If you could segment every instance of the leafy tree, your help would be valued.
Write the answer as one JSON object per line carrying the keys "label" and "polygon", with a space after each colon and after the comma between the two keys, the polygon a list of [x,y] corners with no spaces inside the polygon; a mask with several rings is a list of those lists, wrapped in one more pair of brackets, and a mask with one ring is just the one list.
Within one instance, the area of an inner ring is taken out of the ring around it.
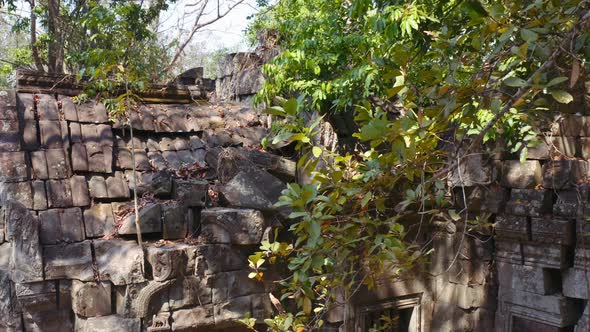
{"label": "leafy tree", "polygon": [[[414,267],[427,250],[406,237],[405,224],[410,221],[460,220],[475,230],[483,224],[479,216],[469,215],[466,208],[456,208],[449,194],[449,176],[472,155],[494,151],[495,142],[501,142],[512,152],[526,160],[527,147],[534,144],[542,118],[551,116],[551,111],[577,111],[588,93],[585,75],[590,54],[590,23],[589,2],[580,0],[488,1],[386,0],[282,0],[258,16],[251,26],[251,33],[271,28],[278,31],[281,53],[263,68],[267,80],[257,97],[258,101],[273,105],[267,112],[279,118],[267,143],[269,147],[292,143],[300,153],[300,166],[306,166],[313,174],[313,182],[305,185],[290,184],[279,204],[291,206],[293,241],[264,242],[259,253],[250,257],[251,277],[262,279],[269,264],[284,263],[289,272],[282,281],[281,300],[287,309],[266,322],[274,331],[303,331],[323,324],[322,315],[338,300],[336,294],[344,294],[344,302],[362,285],[372,286],[376,277],[383,273],[398,276]],[[328,120],[351,114],[357,127],[355,148],[336,152],[314,143],[319,122],[304,121],[312,111],[318,111]],[[328,160],[323,167],[316,167],[321,159]],[[253,319],[245,319],[245,323],[253,327]]]}

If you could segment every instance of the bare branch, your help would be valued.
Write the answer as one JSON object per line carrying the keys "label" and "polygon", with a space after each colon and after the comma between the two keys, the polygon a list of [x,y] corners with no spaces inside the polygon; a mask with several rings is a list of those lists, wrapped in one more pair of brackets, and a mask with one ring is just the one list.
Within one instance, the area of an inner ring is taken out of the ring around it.
{"label": "bare branch", "polygon": [[212,24],[218,21],[224,17],[231,12],[234,8],[243,3],[246,0],[239,0],[232,4],[223,12],[221,12],[219,0],[217,2],[217,16],[205,22],[200,23],[202,17],[204,16],[205,10],[209,1],[205,0],[202,4],[198,14],[195,19],[194,23],[187,37],[183,43],[181,43],[171,61],[166,67],[163,71],[164,74],[169,74],[173,69],[175,65],[178,61],[187,46],[191,41],[195,34],[203,28]]}

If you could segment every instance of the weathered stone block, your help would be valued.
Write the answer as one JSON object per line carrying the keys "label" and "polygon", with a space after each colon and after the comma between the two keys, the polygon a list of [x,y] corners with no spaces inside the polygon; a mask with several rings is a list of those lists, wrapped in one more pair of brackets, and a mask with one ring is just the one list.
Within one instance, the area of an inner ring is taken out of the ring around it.
{"label": "weathered stone block", "polygon": [[489,183],[491,178],[491,170],[486,164],[485,166],[482,158],[482,154],[477,153],[473,153],[462,159],[459,165],[456,169],[452,170],[448,182],[451,187],[467,186],[468,187]]}
{"label": "weathered stone block", "polygon": [[[162,221],[161,208],[160,204],[154,203],[150,203],[140,209],[139,214],[139,219],[141,231],[143,233],[157,233],[162,231]],[[135,214],[127,216],[122,222],[118,230],[118,233],[124,235],[133,235],[137,233],[136,226],[135,218]]]}
{"label": "weathered stone block", "polygon": [[17,93],[17,108],[20,118],[27,120],[36,120],[35,113],[35,98],[33,94],[25,93]]}
{"label": "weathered stone block", "polygon": [[172,313],[172,331],[178,331],[194,329],[201,329],[208,330],[206,329],[215,325],[213,305],[204,305],[193,308],[177,310]]}
{"label": "weathered stone block", "polygon": [[556,136],[548,139],[548,143],[550,147],[550,152],[551,158],[562,158],[566,157],[571,158],[575,157],[576,153],[576,138],[574,137]]}
{"label": "weathered stone block", "polygon": [[115,230],[115,224],[111,204],[95,204],[88,209],[84,211],[84,216],[86,236],[92,238],[97,237],[101,237],[113,233]]}
{"label": "weathered stone block", "polygon": [[174,310],[193,306],[206,305],[212,303],[212,293],[211,288],[207,285],[207,281],[201,278],[194,276],[188,276],[177,280],[170,286],[170,309]]}
{"label": "weathered stone block", "polygon": [[32,151],[31,154],[32,174],[32,178],[45,180],[49,178],[49,174],[48,171],[46,158],[45,151]]}
{"label": "weathered stone block", "polygon": [[15,182],[24,181],[28,179],[27,168],[27,163],[25,159],[25,152],[0,152],[0,181],[5,182]]}
{"label": "weathered stone block", "polygon": [[491,185],[483,188],[484,194],[484,198],[482,204],[481,210],[497,214],[503,212],[505,205],[508,200],[509,196],[509,189],[502,187],[498,185]]}
{"label": "weathered stone block", "polygon": [[74,280],[71,287],[72,295],[72,310],[78,315],[85,317],[93,317],[111,315],[111,284],[108,282],[81,282],[77,280]]}
{"label": "weathered stone block", "polygon": [[553,207],[553,214],[558,217],[567,218],[575,218],[583,213],[583,209],[581,208],[580,203],[588,200],[588,188],[578,188],[574,189],[556,192],[557,199]]}
{"label": "weathered stone block", "polygon": [[125,180],[122,175],[118,173],[113,177],[108,177],[106,180],[106,185],[109,198],[129,198],[130,194],[129,189]]}
{"label": "weathered stone block", "polygon": [[70,178],[70,183],[72,195],[72,201],[73,205],[79,207],[86,206],[90,205],[90,201],[89,194],[88,185],[84,176],[74,176]]}
{"label": "weathered stone block", "polygon": [[186,180],[180,179],[174,179],[174,197],[179,200],[184,204],[191,207],[195,207],[204,206],[207,197],[208,183],[207,181],[191,179]]}
{"label": "weathered stone block", "polygon": [[188,226],[188,209],[183,205],[171,203],[162,205],[163,237],[165,239],[182,239],[187,236]]}
{"label": "weathered stone block", "polygon": [[498,240],[496,243],[496,250],[495,254],[498,261],[514,264],[523,264],[523,257],[521,248],[520,243],[517,243],[509,241]]}
{"label": "weathered stone block", "polygon": [[4,190],[0,190],[0,201],[4,201],[11,200],[18,202],[22,204],[29,209],[33,209],[33,197],[31,183],[29,182],[14,182],[12,183],[2,183],[3,189]]}
{"label": "weathered stone block", "polygon": [[[137,173],[138,182],[137,191],[138,195],[142,195],[148,193],[153,194],[158,197],[167,196],[171,195],[172,189],[172,176],[169,172],[165,171],[159,171],[152,173]],[[133,175],[131,171],[126,171],[125,174],[126,178],[128,179],[130,188],[133,189],[134,187]]]}
{"label": "weathered stone block", "polygon": [[70,207],[73,205],[71,189],[69,180],[50,180],[46,182],[46,190],[48,198],[48,206],[51,208]]}
{"label": "weathered stone block", "polygon": [[185,254],[184,248],[175,246],[169,246],[155,247],[151,246],[147,248],[147,261],[151,270],[154,281],[163,281],[175,278],[184,274],[184,266],[186,263],[187,258]]}
{"label": "weathered stone block", "polygon": [[169,168],[176,169],[176,170],[180,169],[184,166],[180,159],[179,159],[178,155],[176,151],[166,151],[162,152],[162,155]]}
{"label": "weathered stone block", "polygon": [[41,146],[48,149],[63,148],[63,144],[60,124],[59,121],[55,121],[39,120],[39,129],[40,136]]}
{"label": "weathered stone block", "polygon": [[84,321],[76,322],[77,332],[98,332],[102,331],[117,332],[141,332],[141,320],[138,318],[125,318],[114,315],[108,315],[110,316],[96,317],[91,317]]}
{"label": "weathered stone block", "polygon": [[24,330],[33,332],[54,331],[74,331],[74,326],[70,314],[70,310],[52,310],[48,311],[24,311],[23,314]]}
{"label": "weathered stone block", "polygon": [[[573,299],[569,299],[560,295],[540,295],[523,291],[502,289],[500,290],[499,299],[501,311],[498,312],[505,316],[517,316],[535,322],[542,322],[551,326],[560,327],[564,327],[573,326],[579,317],[582,309],[577,306],[577,302]],[[502,325],[495,327],[502,331],[515,331],[511,329],[512,320],[499,321]]]}
{"label": "weathered stone block", "polygon": [[548,212],[552,212],[552,192],[544,190],[526,189],[513,189],[511,192],[511,196],[506,206],[505,212],[507,213],[519,216],[528,216],[539,217]]}
{"label": "weathered stone block", "polygon": [[9,244],[0,245],[0,254],[7,254],[4,256],[0,256],[0,312],[2,319],[0,319],[0,330],[9,332],[16,331],[23,331],[22,324],[21,311],[18,305],[14,285],[10,279],[9,274],[1,263],[4,258],[8,259],[9,253],[4,253],[3,248],[8,248]]}
{"label": "weathered stone block", "polygon": [[539,161],[533,160],[522,162],[514,160],[504,161],[502,167],[502,185],[510,188],[529,189],[533,189],[538,185],[542,183],[542,169]]}
{"label": "weathered stone block", "polygon": [[54,244],[62,242],[66,242],[67,243],[81,241],[84,239],[84,234],[82,218],[82,214],[79,208],[72,208],[68,209],[53,209],[39,212],[39,217],[41,225],[41,242],[44,244]]}
{"label": "weathered stone block", "polygon": [[63,179],[68,178],[71,174],[70,166],[68,160],[66,153],[63,149],[50,149],[45,151],[45,154],[47,162],[48,175],[50,179]]}
{"label": "weathered stone block", "polygon": [[19,304],[28,311],[38,311],[53,310],[57,309],[57,296],[56,283],[54,282],[37,282],[33,283],[16,283],[15,291]]}
{"label": "weathered stone block", "polygon": [[196,275],[203,277],[207,275],[215,274],[220,272],[233,271],[247,268],[247,255],[237,249],[227,245],[219,244],[205,244],[197,246],[196,271]]}
{"label": "weathered stone block", "polygon": [[78,121],[85,123],[108,123],[108,117],[106,109],[102,103],[88,102],[90,103],[86,103],[79,105],[75,108],[77,109]]}
{"label": "weathered stone block", "polygon": [[243,296],[234,298],[230,301],[223,303],[218,304],[214,304],[214,309],[215,327],[230,327],[240,325],[236,320],[240,319],[250,312],[252,299],[251,296]]}
{"label": "weathered stone block", "polygon": [[22,136],[23,149],[28,150],[35,150],[39,148],[40,144],[40,140],[38,136],[38,122],[34,120],[23,120],[24,124],[22,132],[23,138]]}
{"label": "weathered stone block", "polygon": [[87,143],[85,146],[87,154],[88,162],[88,170],[92,172],[107,173],[112,173],[113,148],[109,146],[99,146],[93,143]]}
{"label": "weathered stone block", "polygon": [[201,220],[202,228],[200,237],[201,243],[220,243],[240,245],[250,245],[260,243],[266,224],[263,216],[261,212],[256,210],[246,209],[211,208],[213,209],[206,209],[201,212]]}
{"label": "weathered stone block", "polygon": [[250,170],[247,172],[240,172],[229,182],[221,189],[221,193],[226,202],[231,206],[261,210],[272,210],[276,209],[273,205],[281,195],[281,191],[286,187],[284,183],[279,180],[275,177],[264,171],[260,170]]}
{"label": "weathered stone block", "polygon": [[101,176],[92,176],[89,182],[88,183],[90,195],[92,198],[99,199],[104,199],[109,198],[107,186],[105,179]]}
{"label": "weathered stone block", "polygon": [[15,282],[34,282],[43,280],[43,270],[41,250],[39,239],[39,226],[37,218],[33,217],[23,204],[13,202],[8,202],[4,207],[4,211],[6,232],[5,236],[7,241],[10,242],[11,252],[9,262],[9,268],[11,275],[11,280]]}
{"label": "weathered stone block", "polygon": [[212,289],[212,300],[214,304],[222,303],[228,301],[232,301],[234,298],[257,293],[265,293],[265,288],[264,284],[248,277],[249,271],[244,270],[240,271],[235,271],[219,273],[208,277],[208,282]]}
{"label": "weathered stone block", "polygon": [[64,116],[64,119],[68,121],[78,121],[77,113],[76,109],[76,105],[72,100],[71,98],[67,96],[59,95],[58,98],[58,107],[60,108],[61,112]]}
{"label": "weathered stone block", "polygon": [[514,289],[544,295],[551,295],[559,292],[561,288],[560,271],[558,270],[547,269],[536,266],[523,265],[498,262],[497,266],[499,286],[508,289]]}
{"label": "weathered stone block", "polygon": [[95,240],[94,243],[96,262],[101,280],[110,280],[113,284],[118,286],[126,284],[143,282],[145,279],[143,275],[144,267],[143,265],[144,257],[142,249],[133,241]]}
{"label": "weathered stone block", "polygon": [[522,249],[523,261],[525,265],[537,266],[554,269],[562,269],[571,267],[572,248],[571,248],[556,244],[547,244],[549,243],[539,244],[528,243],[522,245]]}
{"label": "weathered stone block", "polygon": [[527,225],[528,227],[527,217],[506,215],[497,215],[495,221],[495,231],[497,238],[517,240],[528,240],[528,234]]}
{"label": "weathered stone block", "polygon": [[149,160],[149,164],[153,166],[156,170],[160,171],[164,171],[168,168],[167,164],[162,155],[160,152],[150,152],[146,155]]}
{"label": "weathered stone block", "polygon": [[566,246],[575,244],[575,225],[573,221],[569,220],[563,220],[548,218],[532,218],[531,225],[532,241],[539,243],[558,244]]}
{"label": "weathered stone block", "polygon": [[43,210],[47,209],[47,199],[45,187],[45,183],[42,181],[32,181],[31,184],[33,196],[33,209],[36,210]]}
{"label": "weathered stone block", "polygon": [[564,270],[562,274],[563,282],[563,294],[567,297],[575,298],[580,299],[589,299],[589,295],[588,291],[590,284],[588,277],[588,273],[585,269],[581,268],[572,268]]}
{"label": "weathered stone block", "polygon": [[37,99],[37,113],[40,120],[51,120],[55,121],[59,120],[59,116],[57,104],[55,98],[49,95],[43,94],[36,95]]}
{"label": "weathered stone block", "polygon": [[88,171],[89,169],[87,153],[85,145],[81,143],[74,143],[72,146],[71,156],[72,162],[72,167],[74,171]]}
{"label": "weathered stone block", "polygon": [[91,241],[85,241],[79,243],[43,246],[43,254],[45,261],[44,271],[46,280],[65,279],[75,279],[83,281],[90,281],[94,279],[94,274],[92,260]]}
{"label": "weathered stone block", "polygon": [[543,167],[543,184],[545,188],[554,189],[565,189],[571,187],[572,185],[584,183],[587,178],[587,166],[585,161],[555,160],[546,163]]}

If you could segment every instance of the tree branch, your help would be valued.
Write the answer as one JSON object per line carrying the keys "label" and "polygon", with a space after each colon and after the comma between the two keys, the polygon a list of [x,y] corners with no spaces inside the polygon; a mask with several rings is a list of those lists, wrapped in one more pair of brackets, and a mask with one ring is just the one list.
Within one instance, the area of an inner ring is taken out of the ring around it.
{"label": "tree branch", "polygon": [[184,42],[180,45],[172,59],[172,60],[166,67],[163,72],[165,74],[169,74],[172,70],[182,54],[184,50],[188,45],[191,41],[195,34],[204,27],[208,26],[218,21],[224,17],[229,13],[237,6],[243,3],[246,0],[239,0],[228,7],[228,8],[225,12],[221,12],[220,9],[219,0],[217,2],[217,16],[210,20],[203,23],[199,23],[203,15],[209,0],[205,0],[201,7],[189,34]]}

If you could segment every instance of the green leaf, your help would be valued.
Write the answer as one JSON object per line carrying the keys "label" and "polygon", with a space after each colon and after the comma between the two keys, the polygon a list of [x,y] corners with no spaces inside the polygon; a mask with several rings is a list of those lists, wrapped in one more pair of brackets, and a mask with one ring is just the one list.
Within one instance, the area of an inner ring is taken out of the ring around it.
{"label": "green leaf", "polygon": [[315,145],[312,149],[313,156],[316,158],[319,158],[320,157],[322,153],[322,149],[320,147],[316,146]]}
{"label": "green leaf", "polygon": [[527,42],[533,42],[537,40],[538,38],[538,34],[535,32],[527,29],[523,29],[520,31],[521,37],[521,38]]}
{"label": "green leaf", "polygon": [[554,99],[558,102],[563,104],[567,104],[573,101],[573,96],[569,93],[565,91],[561,90],[554,90],[550,92],[550,93]]}
{"label": "green leaf", "polygon": [[506,85],[510,87],[522,87],[527,86],[527,82],[524,80],[520,78],[516,77],[510,77],[508,78],[507,78],[502,82]]}
{"label": "green leaf", "polygon": [[562,77],[556,77],[550,80],[546,85],[546,87],[550,87],[556,85],[557,85],[568,80],[569,80],[569,78],[564,76],[560,76]]}
{"label": "green leaf", "polygon": [[284,103],[283,108],[288,115],[294,116],[297,114],[298,104],[297,99],[293,98],[291,98]]}
{"label": "green leaf", "polygon": [[448,212],[453,221],[457,221],[461,219],[461,216],[454,210],[448,210]]}

